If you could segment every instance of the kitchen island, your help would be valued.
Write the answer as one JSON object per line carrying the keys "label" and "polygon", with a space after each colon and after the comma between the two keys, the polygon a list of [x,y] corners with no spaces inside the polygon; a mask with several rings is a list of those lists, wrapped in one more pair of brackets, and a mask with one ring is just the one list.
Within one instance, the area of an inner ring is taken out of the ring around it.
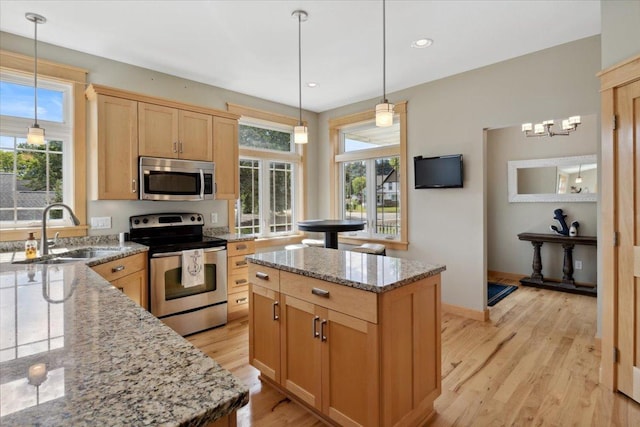
{"label": "kitchen island", "polygon": [[[248,388],[232,375],[106,281],[82,261],[73,263],[45,265],[4,263],[0,265],[0,299],[2,307],[2,329],[0,339],[0,377],[2,401],[0,422],[2,426],[48,425],[135,426],[139,425],[196,426],[207,425],[222,426],[235,425],[235,411],[249,401]],[[117,256],[126,256],[144,249],[131,243],[131,250]],[[92,260],[87,263],[93,266],[107,260]]]}
{"label": "kitchen island", "polygon": [[323,248],[308,247],[294,250],[260,253],[249,256],[249,361],[260,371],[262,380],[311,411],[331,425],[354,426],[423,426],[434,414],[433,402],[441,393],[440,296],[440,274],[446,267],[396,258]]}

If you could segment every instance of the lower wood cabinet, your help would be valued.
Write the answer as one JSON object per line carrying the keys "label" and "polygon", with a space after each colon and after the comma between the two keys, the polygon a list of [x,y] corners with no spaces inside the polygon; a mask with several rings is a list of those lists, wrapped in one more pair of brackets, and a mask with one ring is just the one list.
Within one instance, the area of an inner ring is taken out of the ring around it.
{"label": "lower wood cabinet", "polygon": [[378,294],[250,263],[249,269],[250,295],[250,363],[261,371],[261,378],[331,423],[347,426],[374,426],[421,425],[434,414],[433,402],[440,393],[440,275],[433,276],[384,293]]}
{"label": "lower wood cabinet", "polygon": [[228,298],[227,321],[230,321],[247,316],[249,311],[248,278],[248,263],[244,257],[255,252],[255,242],[252,240],[242,240],[244,241],[230,242],[227,246],[227,254],[228,258],[227,265],[227,288]]}
{"label": "lower wood cabinet", "polygon": [[143,252],[135,255],[112,261],[92,267],[92,269],[142,307],[148,310],[147,303],[147,253]]}

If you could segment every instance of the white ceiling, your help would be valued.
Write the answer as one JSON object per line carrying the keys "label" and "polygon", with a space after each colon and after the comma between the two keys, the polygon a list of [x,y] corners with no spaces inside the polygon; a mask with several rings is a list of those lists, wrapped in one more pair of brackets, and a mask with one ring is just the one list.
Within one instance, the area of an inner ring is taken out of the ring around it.
{"label": "white ceiling", "polygon": [[[319,112],[357,101],[382,97],[382,1],[357,0],[169,1],[132,0],[126,1],[1,1],[0,6],[0,30],[32,38],[35,25],[24,18],[26,11],[45,15],[47,23],[38,27],[38,40],[297,107],[298,103],[298,22],[290,13],[302,8],[309,13],[309,20],[302,23],[302,104],[304,109]],[[386,84],[388,93],[600,33],[600,0],[535,0],[461,1],[387,0],[387,61]],[[423,37],[434,39],[434,45],[426,49],[412,49],[409,43]],[[318,87],[312,89],[304,86],[307,81],[318,82]]]}

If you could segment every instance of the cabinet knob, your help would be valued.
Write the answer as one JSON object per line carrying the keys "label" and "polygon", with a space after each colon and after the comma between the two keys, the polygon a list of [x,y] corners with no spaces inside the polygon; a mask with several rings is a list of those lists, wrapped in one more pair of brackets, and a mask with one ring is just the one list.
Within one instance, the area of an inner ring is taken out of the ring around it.
{"label": "cabinet knob", "polygon": [[266,273],[260,272],[256,272],[256,277],[263,280],[269,280],[269,275]]}

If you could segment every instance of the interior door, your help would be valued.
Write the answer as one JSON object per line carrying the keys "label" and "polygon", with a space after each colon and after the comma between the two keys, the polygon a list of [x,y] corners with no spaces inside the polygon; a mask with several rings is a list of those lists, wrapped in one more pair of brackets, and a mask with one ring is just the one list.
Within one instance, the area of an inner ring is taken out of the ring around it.
{"label": "interior door", "polygon": [[616,186],[616,222],[618,234],[617,260],[618,306],[618,334],[619,366],[617,371],[618,389],[640,403],[640,234],[638,227],[640,220],[640,150],[638,139],[640,132],[640,80],[618,88],[616,104],[617,118],[616,172],[615,176]]}

